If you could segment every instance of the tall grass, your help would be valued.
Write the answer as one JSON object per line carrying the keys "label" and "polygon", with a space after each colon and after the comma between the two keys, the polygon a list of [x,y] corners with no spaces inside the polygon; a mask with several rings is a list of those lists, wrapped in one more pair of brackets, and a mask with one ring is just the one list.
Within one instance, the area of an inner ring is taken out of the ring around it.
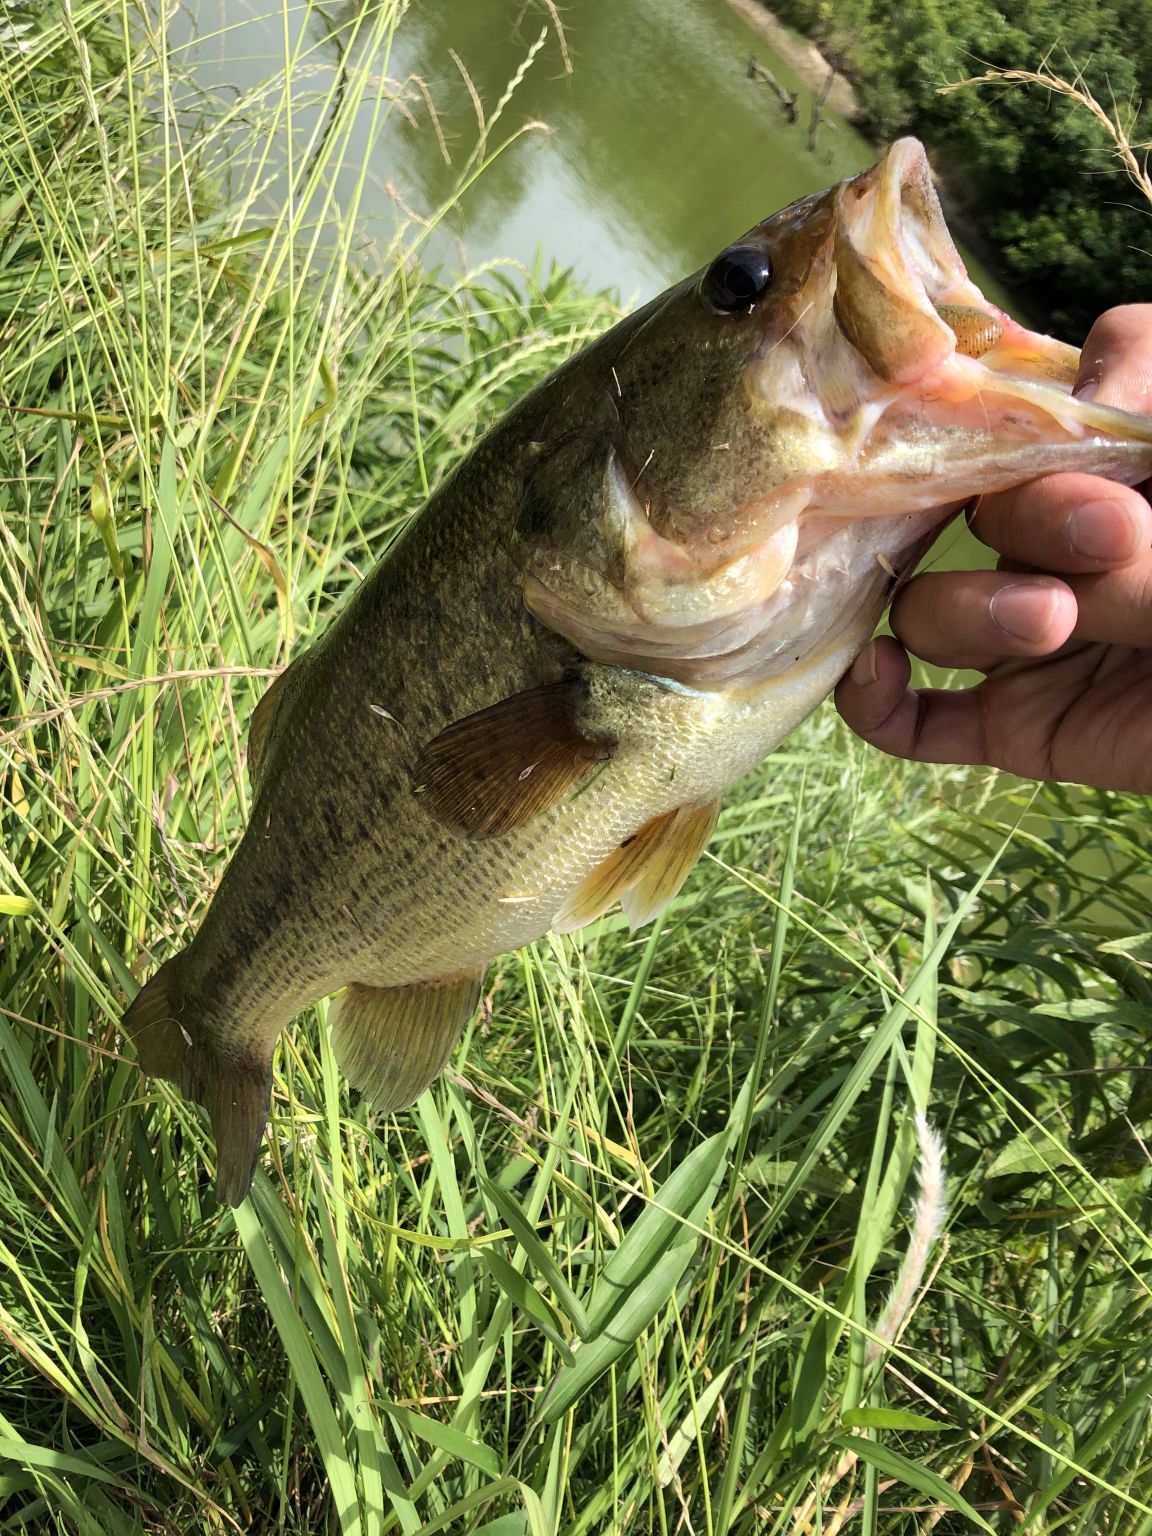
{"label": "tall grass", "polygon": [[[272,1128],[252,1199],[233,1213],[214,1204],[210,1144],[200,1113],[138,1074],[116,1026],[128,988],[195,926],[248,810],[242,758],[247,719],[271,672],[309,640],[433,486],[507,402],[612,318],[561,275],[433,280],[415,260],[427,231],[409,223],[385,251],[364,247],[355,196],[337,209],[332,192],[354,117],[381,131],[405,99],[389,63],[398,3],[345,15],[347,68],[324,86],[312,140],[282,173],[267,157],[268,132],[323,82],[301,50],[269,97],[204,103],[183,77],[160,14],[102,0],[66,7],[43,2],[7,12],[0,123],[0,441],[3,676],[0,680],[0,1532],[481,1533],[968,1531],[1152,1532],[1148,1067],[1152,993],[1146,806],[1119,796],[1024,791],[977,776],[881,761],[823,714],[731,796],[709,857],[656,928],[631,936],[618,917],[501,960],[451,1070],[409,1114],[383,1121],[347,1098],[320,1022],[306,1018],[278,1050]],[[944,1137],[950,1214],[895,1342],[876,1330],[909,1242],[921,1113]],[[259,189],[275,172],[288,189],[269,207]]]}

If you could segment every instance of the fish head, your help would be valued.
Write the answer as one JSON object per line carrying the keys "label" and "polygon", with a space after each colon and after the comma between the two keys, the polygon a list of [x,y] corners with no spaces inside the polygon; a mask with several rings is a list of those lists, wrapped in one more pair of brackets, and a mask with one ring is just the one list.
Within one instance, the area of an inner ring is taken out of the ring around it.
{"label": "fish head", "polygon": [[987,300],[970,279],[948,231],[922,145],[904,138],[867,172],[793,204],[752,229],[702,270],[627,318],[548,381],[528,406],[529,455],[516,531],[530,611],[588,655],[702,685],[759,681],[818,652],[863,644],[893,587],[954,513],[973,497],[1060,469],[1081,469],[1135,482],[1152,469],[1152,421],[1072,397],[1078,350],[1023,327]]}

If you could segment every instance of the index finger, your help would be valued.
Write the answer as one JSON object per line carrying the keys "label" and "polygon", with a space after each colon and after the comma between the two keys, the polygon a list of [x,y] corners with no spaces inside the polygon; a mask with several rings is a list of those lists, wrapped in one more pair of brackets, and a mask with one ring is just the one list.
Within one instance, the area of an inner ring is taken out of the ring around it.
{"label": "index finger", "polygon": [[[1040,569],[1069,573],[1087,573],[1124,566],[1152,543],[1152,516],[1146,499],[1134,491],[1104,479],[1079,473],[1050,475],[1017,488],[982,498],[970,521],[975,536],[1005,557]],[[1097,319],[1083,345],[1075,394],[1112,406],[1152,414],[1152,304],[1115,307]]]}
{"label": "index finger", "polygon": [[1015,488],[983,497],[970,518],[970,528],[980,541],[1013,562],[1050,572],[1091,574],[1125,566],[1152,545],[1152,511],[1146,498],[1133,489],[1077,471],[1048,475]]}

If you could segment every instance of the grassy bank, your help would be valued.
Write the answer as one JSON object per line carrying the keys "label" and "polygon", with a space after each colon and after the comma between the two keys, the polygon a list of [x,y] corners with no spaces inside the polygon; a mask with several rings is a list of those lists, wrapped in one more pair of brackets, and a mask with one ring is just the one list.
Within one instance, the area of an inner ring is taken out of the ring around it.
{"label": "grassy bank", "polygon": [[[911,1531],[1152,1532],[1149,1326],[1148,977],[1146,805],[1113,795],[1022,797],[976,776],[882,761],[823,714],[731,797],[709,856],[660,926],[631,936],[618,917],[502,960],[450,1072],[408,1115],[381,1121],[347,1098],[319,1020],[308,1016],[278,1050],[272,1129],[252,1200],[233,1213],[213,1202],[210,1143],[199,1113],[139,1076],[116,1026],[127,991],[194,927],[246,818],[245,726],[269,674],[307,642],[487,421],[612,316],[561,278],[436,282],[421,273],[415,224],[386,252],[362,246],[354,197],[337,209],[329,191],[354,112],[383,127],[399,105],[387,61],[396,7],[367,11],[282,198],[270,206],[235,194],[261,166],[268,126],[317,87],[309,56],[262,102],[206,103],[184,82],[156,17],[94,0],[83,8],[26,7],[1,72],[0,327],[0,604],[0,1211],[0,1532],[520,1533]],[[896,1340],[870,1348],[910,1240],[920,1109],[944,1136],[949,1210]]]}

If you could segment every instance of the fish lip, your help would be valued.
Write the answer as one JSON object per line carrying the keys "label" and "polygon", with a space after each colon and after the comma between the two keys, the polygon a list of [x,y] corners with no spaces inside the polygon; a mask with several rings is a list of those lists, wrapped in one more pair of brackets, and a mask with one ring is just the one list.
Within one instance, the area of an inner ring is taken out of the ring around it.
{"label": "fish lip", "polygon": [[[877,164],[837,189],[837,218],[840,231],[895,299],[912,303],[936,344],[911,360],[897,382],[911,383],[933,371],[955,364],[970,372],[976,364],[993,381],[1029,380],[1068,394],[1075,383],[1080,350],[1023,326],[985,295],[968,273],[944,218],[927,153],[919,140],[909,137],[896,141]],[[948,306],[977,312],[993,322],[998,337],[982,353],[961,353],[956,331],[940,313]]]}
{"label": "fish lip", "polygon": [[896,141],[875,165],[835,190],[834,252],[835,286],[832,305],[839,328],[878,376],[897,386],[908,385],[956,355],[957,335],[939,314],[939,305],[953,305],[976,309],[1001,323],[1006,319],[970,279],[946,223],[924,146],[912,137]]}
{"label": "fish lip", "polygon": [[[910,137],[895,141],[877,164],[836,189],[836,224],[839,255],[843,261],[846,246],[857,256],[891,305],[891,314],[883,317],[895,327],[908,323],[907,307],[914,311],[916,323],[898,367],[876,368],[898,385],[912,384],[934,371],[958,362],[966,369],[977,363],[1000,378],[1039,379],[1069,392],[1075,380],[1079,350],[1026,328],[986,297],[968,273],[947,225],[926,151],[919,141]],[[961,353],[956,331],[940,312],[949,307],[976,312],[992,322],[998,339],[982,353]],[[838,287],[848,274],[838,273]]]}
{"label": "fish lip", "polygon": [[1002,313],[987,301],[969,276],[945,220],[926,150],[919,140],[909,137],[895,141],[871,173],[879,181],[878,200],[916,292],[917,286],[934,313],[936,304],[971,302],[998,316]]}

